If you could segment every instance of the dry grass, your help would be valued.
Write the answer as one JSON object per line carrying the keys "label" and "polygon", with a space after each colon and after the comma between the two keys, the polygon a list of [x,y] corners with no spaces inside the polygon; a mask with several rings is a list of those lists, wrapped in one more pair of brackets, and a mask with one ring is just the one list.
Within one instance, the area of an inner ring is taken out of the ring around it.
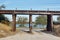
{"label": "dry grass", "polygon": [[60,25],[54,25],[54,31],[57,36],[60,36]]}
{"label": "dry grass", "polygon": [[0,24],[0,38],[8,36],[13,35],[16,33],[17,33],[17,31],[15,32],[10,31],[13,29],[9,26],[1,23]]}

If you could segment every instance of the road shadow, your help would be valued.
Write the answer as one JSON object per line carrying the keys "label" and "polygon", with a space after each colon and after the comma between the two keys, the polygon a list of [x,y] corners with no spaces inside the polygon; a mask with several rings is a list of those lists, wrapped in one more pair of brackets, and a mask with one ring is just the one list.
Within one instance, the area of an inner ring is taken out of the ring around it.
{"label": "road shadow", "polygon": [[38,31],[34,31],[40,33],[42,33],[40,32],[48,34],[59,37],[58,34],[57,36],[55,32],[53,32],[44,30],[40,30]]}
{"label": "road shadow", "polygon": [[21,30],[21,31],[29,34],[33,34],[33,32],[31,32],[28,30]]}

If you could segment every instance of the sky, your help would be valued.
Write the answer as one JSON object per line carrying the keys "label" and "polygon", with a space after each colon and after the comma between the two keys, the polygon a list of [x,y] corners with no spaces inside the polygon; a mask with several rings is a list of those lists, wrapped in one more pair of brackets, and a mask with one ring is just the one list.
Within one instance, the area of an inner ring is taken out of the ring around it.
{"label": "sky", "polygon": [[[30,10],[32,7],[32,10],[47,10],[49,7],[49,10],[60,10],[60,0],[0,0],[0,5],[4,4],[6,6],[5,10],[15,10],[17,8],[19,10]],[[4,15],[10,19],[8,20],[12,20],[12,15]],[[54,22],[55,21],[57,21],[57,16],[55,14],[53,17]],[[35,21],[35,18],[39,15],[33,15],[32,18],[33,16],[32,20]],[[23,16],[29,18],[29,15],[24,16],[26,15],[17,15],[17,18],[19,16]]]}

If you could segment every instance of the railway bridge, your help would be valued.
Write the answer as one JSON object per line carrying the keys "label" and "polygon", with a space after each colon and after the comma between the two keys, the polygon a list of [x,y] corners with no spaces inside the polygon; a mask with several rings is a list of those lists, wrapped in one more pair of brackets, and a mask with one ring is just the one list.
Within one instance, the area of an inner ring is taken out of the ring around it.
{"label": "railway bridge", "polygon": [[12,14],[13,22],[13,31],[16,31],[16,16],[17,14],[24,15],[29,15],[29,30],[31,33],[32,29],[32,15],[47,15],[47,25],[46,30],[48,31],[52,31],[53,23],[52,16],[55,15],[60,15],[60,11],[52,11],[40,10],[0,10],[0,14]]}

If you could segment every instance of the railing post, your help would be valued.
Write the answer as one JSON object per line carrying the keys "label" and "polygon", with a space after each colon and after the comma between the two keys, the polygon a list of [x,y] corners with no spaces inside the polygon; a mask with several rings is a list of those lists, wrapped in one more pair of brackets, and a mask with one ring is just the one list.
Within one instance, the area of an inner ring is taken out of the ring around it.
{"label": "railing post", "polygon": [[13,27],[12,31],[16,31],[16,14],[12,14],[13,23]]}
{"label": "railing post", "polygon": [[47,16],[47,31],[52,31],[53,24],[52,15],[52,14],[48,15]]}
{"label": "railing post", "polygon": [[32,15],[30,13],[29,18],[29,31],[32,32]]}

